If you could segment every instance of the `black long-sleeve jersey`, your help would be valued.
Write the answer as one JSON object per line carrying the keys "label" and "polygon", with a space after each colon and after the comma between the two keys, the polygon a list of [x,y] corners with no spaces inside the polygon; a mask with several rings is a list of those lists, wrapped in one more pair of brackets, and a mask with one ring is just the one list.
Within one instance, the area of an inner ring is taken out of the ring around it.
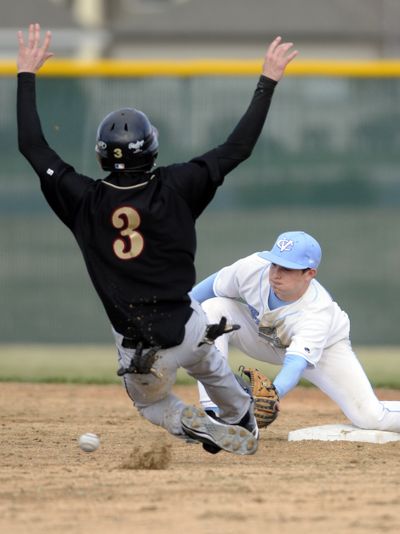
{"label": "black long-sleeve jersey", "polygon": [[145,346],[160,345],[165,348],[181,343],[184,336],[184,326],[192,311],[188,294],[195,282],[194,260],[196,247],[195,221],[209,203],[226,175],[250,155],[263,127],[269,108],[276,82],[261,75],[249,107],[226,141],[216,148],[187,162],[157,168],[151,173],[113,172],[103,180],[95,180],[79,173],[50,148],[44,136],[36,107],[35,74],[21,72],[18,76],[17,108],[19,149],[39,176],[42,191],[48,203],[60,219],[72,232],[80,247],[91,279],[114,329],[127,338],[143,341]]}

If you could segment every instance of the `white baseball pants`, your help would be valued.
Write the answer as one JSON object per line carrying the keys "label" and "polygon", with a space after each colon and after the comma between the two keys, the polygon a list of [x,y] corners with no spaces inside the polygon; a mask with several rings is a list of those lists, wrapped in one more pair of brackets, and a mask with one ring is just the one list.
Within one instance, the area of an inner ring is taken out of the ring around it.
{"label": "white baseball pants", "polygon": [[[320,360],[315,367],[309,367],[303,372],[303,377],[319,388],[337,404],[351,423],[359,428],[400,432],[400,401],[379,401],[358,359],[352,349],[350,339],[345,339],[325,349]],[[206,301],[202,305],[210,323],[217,323],[223,315],[227,318],[228,323],[236,323],[241,325],[240,329],[217,339],[216,344],[225,357],[228,358],[228,344],[235,347],[246,354],[258,360],[273,364],[282,365],[284,356],[284,350],[274,348],[265,340],[259,336],[257,326],[252,318],[247,306],[232,299],[216,297]],[[200,384],[199,388],[201,404],[206,407],[214,404]]]}

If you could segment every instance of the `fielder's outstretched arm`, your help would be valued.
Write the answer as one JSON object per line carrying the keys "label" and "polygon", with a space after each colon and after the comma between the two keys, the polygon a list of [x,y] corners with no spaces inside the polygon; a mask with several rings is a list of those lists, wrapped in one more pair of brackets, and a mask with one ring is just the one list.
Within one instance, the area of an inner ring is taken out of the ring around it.
{"label": "fielder's outstretched arm", "polygon": [[191,297],[201,303],[207,300],[216,296],[213,287],[214,281],[218,273],[216,272],[195,285],[190,294]]}
{"label": "fielder's outstretched arm", "polygon": [[280,400],[281,399],[298,384],[303,373],[303,372],[307,367],[307,361],[303,358],[297,355],[290,354],[286,354],[283,364],[281,369],[273,381],[273,384],[278,392]]}

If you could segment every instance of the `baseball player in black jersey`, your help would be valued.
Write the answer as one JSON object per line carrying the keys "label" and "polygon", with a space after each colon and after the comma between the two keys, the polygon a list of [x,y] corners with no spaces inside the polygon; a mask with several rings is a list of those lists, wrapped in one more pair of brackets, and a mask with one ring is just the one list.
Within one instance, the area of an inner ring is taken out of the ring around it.
{"label": "baseball player in black jersey", "polygon": [[[226,175],[250,155],[263,127],[276,83],[281,79],[287,65],[297,54],[290,43],[283,43],[278,36],[270,45],[265,56],[261,75],[249,107],[226,141],[219,146],[188,162],[155,168],[158,146],[158,132],[144,113],[132,108],[120,109],[109,114],[101,123],[97,131],[96,152],[101,168],[109,173],[104,179],[95,180],[79,173],[50,148],[44,136],[36,107],[35,74],[53,54],[49,50],[52,34],[47,31],[42,41],[39,24],[30,24],[27,43],[19,31],[17,114],[19,149],[39,176],[42,192],[54,212],[72,232],[81,250],[88,272],[111,323],[118,351],[119,371],[129,395],[142,416],[177,436],[188,436],[203,443],[204,449],[214,453],[222,449],[238,454],[253,454],[257,448],[258,430],[253,416],[251,398],[238,384],[230,368],[213,343],[214,337],[228,329],[222,324],[208,328],[202,308],[187,295],[195,282],[194,260],[196,244],[195,221],[209,203]],[[201,382],[212,400],[220,407],[220,419],[212,419],[200,408],[187,406],[171,392],[179,366]]]}

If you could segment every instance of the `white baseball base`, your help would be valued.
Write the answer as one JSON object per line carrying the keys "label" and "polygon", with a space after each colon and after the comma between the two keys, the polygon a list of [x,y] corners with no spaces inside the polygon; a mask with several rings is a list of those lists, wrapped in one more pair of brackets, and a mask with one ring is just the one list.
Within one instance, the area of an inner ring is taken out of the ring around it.
{"label": "white baseball base", "polygon": [[374,430],[363,430],[351,425],[339,424],[326,425],[304,428],[289,432],[288,437],[288,441],[316,440],[323,441],[340,441],[361,442],[376,443],[381,444],[393,441],[400,441],[400,433],[394,432]]}

